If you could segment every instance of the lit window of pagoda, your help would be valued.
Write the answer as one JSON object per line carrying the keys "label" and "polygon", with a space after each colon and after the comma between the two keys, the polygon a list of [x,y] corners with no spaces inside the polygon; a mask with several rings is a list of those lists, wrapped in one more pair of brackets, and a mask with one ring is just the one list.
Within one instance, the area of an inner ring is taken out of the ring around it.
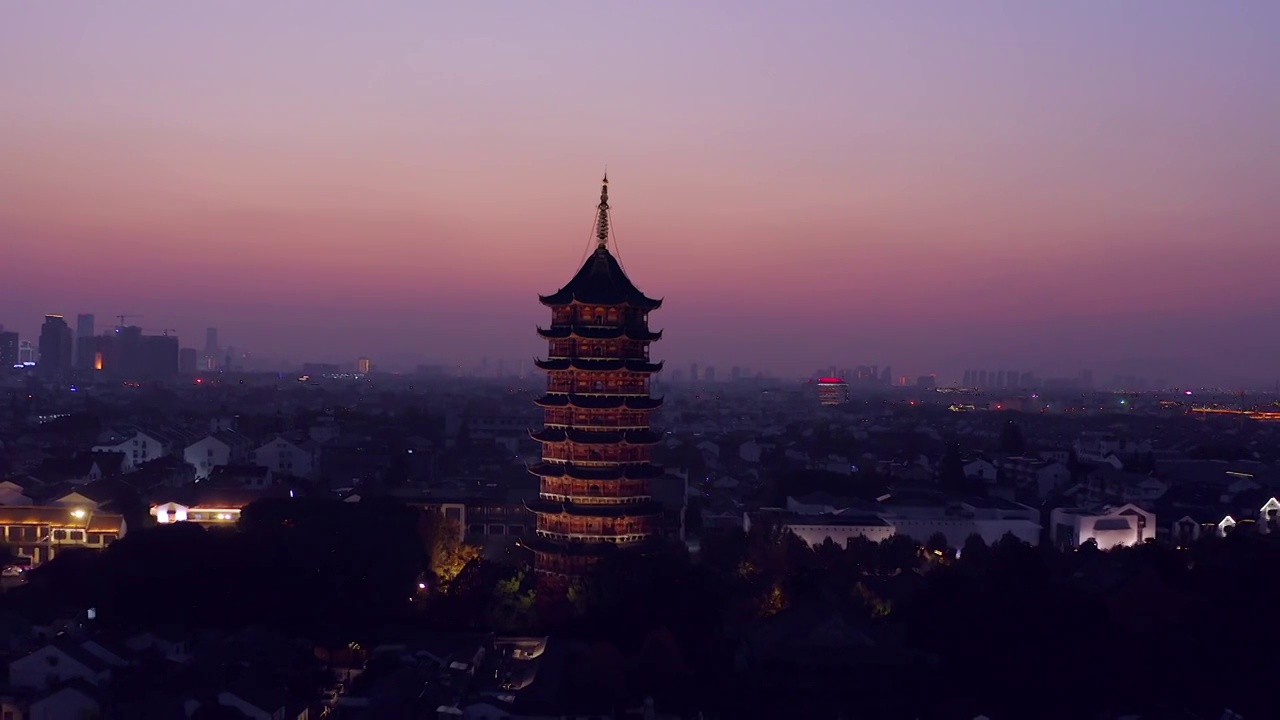
{"label": "lit window of pagoda", "polygon": [[597,210],[595,250],[568,284],[555,293],[539,299],[552,310],[552,325],[537,331],[549,343],[549,356],[535,364],[548,373],[547,392],[535,402],[544,409],[544,428],[532,436],[543,445],[542,460],[531,471],[541,477],[539,498],[528,505],[537,516],[536,536],[527,542],[535,557],[535,569],[543,577],[570,578],[583,575],[607,552],[644,546],[655,538],[661,507],[651,497],[649,483],[662,472],[651,460],[652,448],[660,438],[650,428],[650,418],[662,401],[650,396],[650,378],[662,365],[650,362],[648,345],[662,336],[648,328],[648,312],[661,306],[661,301],[647,297],[633,285],[608,247],[610,224],[606,176]]}

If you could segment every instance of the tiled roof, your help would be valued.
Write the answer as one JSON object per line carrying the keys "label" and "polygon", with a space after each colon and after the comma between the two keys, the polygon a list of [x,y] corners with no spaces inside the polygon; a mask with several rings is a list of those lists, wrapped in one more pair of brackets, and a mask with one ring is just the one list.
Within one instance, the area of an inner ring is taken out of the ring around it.
{"label": "tiled roof", "polygon": [[539,297],[542,303],[548,305],[566,305],[574,302],[603,305],[629,305],[640,308],[655,309],[661,305],[661,300],[648,298],[630,281],[618,262],[605,246],[600,246],[587,260],[575,276],[555,294]]}

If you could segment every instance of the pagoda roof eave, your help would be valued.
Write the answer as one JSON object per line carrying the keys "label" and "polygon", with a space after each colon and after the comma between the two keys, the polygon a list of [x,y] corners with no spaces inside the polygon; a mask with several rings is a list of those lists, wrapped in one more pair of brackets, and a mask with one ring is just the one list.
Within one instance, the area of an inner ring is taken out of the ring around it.
{"label": "pagoda roof eave", "polygon": [[546,340],[574,338],[592,340],[624,339],[642,342],[653,342],[662,339],[663,330],[651,331],[646,328],[626,327],[600,327],[577,325],[554,325],[549,328],[537,328],[537,334]]}
{"label": "pagoda roof eave", "polygon": [[606,246],[602,244],[590,255],[570,281],[558,291],[549,295],[540,295],[539,299],[542,304],[554,307],[578,303],[596,306],[626,306],[651,310],[661,307],[662,300],[647,297],[633,284]]}
{"label": "pagoda roof eave", "polygon": [[663,405],[663,398],[626,396],[590,395],[566,394],[548,394],[535,399],[535,405],[545,408],[559,408],[572,407],[582,409],[612,409],[625,408],[631,410],[656,410]]}
{"label": "pagoda roof eave", "polygon": [[620,370],[636,373],[653,373],[660,372],[664,365],[663,360],[655,363],[638,358],[610,358],[574,357],[567,358],[535,359],[535,366],[543,371],[558,372],[573,370],[600,372],[612,372]]}

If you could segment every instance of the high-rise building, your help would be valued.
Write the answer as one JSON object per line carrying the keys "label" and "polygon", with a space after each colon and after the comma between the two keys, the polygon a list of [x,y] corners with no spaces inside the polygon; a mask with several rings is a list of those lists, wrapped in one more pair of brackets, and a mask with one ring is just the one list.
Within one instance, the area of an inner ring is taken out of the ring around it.
{"label": "high-rise building", "polygon": [[822,377],[817,380],[816,385],[817,398],[820,404],[829,406],[847,403],[849,399],[849,385],[844,379],[837,377]]}
{"label": "high-rise building", "polygon": [[71,368],[73,355],[72,345],[73,341],[71,329],[62,315],[46,315],[41,330],[39,341],[39,355],[38,368],[42,374],[55,375],[65,372]]}
{"label": "high-rise building", "polygon": [[206,340],[201,359],[200,366],[200,370],[216,370],[224,363],[218,343],[218,331],[216,327],[210,327],[206,329]]}
{"label": "high-rise building", "polygon": [[75,343],[73,351],[74,355],[74,365],[81,368],[88,367],[88,363],[85,362],[84,354],[80,349],[81,344],[84,343],[86,338],[93,338],[94,334],[95,318],[93,314],[87,314],[83,313],[76,316],[76,324]]}
{"label": "high-rise building", "polygon": [[35,365],[37,355],[36,348],[30,340],[20,340],[19,345],[19,363]]}
{"label": "high-rise building", "polygon": [[370,373],[372,368],[372,362],[370,358],[366,357],[359,357],[356,363],[356,369],[357,373],[366,375]]}
{"label": "high-rise building", "polygon": [[6,331],[0,325],[0,374],[10,370],[20,363],[19,348],[20,346],[18,333],[11,331]]}
{"label": "high-rise building", "polygon": [[716,380],[716,371],[714,366],[709,366],[704,370],[704,378],[707,383],[714,383]]}
{"label": "high-rise building", "polygon": [[699,371],[699,367],[697,363],[691,363],[690,368],[690,382],[696,384],[700,378]]}
{"label": "high-rise building", "polygon": [[548,359],[537,361],[537,366],[548,373],[547,393],[535,402],[544,409],[544,428],[532,436],[542,444],[542,461],[530,470],[541,478],[539,498],[527,504],[537,516],[536,536],[526,543],[533,551],[539,579],[554,584],[586,574],[601,557],[617,548],[640,549],[652,540],[658,529],[661,506],[651,499],[650,480],[661,475],[661,469],[651,462],[651,450],[660,438],[650,428],[650,414],[662,404],[650,394],[651,377],[662,365],[649,360],[649,344],[662,336],[648,328],[649,313],[661,306],[661,301],[649,298],[634,286],[608,248],[609,212],[606,177],[596,215],[597,248],[568,283],[558,291],[539,300],[553,312],[551,326],[537,331],[549,344]]}
{"label": "high-rise building", "polygon": [[178,365],[179,373],[185,375],[195,375],[198,371],[199,352],[194,348],[181,348],[179,352],[179,361]]}

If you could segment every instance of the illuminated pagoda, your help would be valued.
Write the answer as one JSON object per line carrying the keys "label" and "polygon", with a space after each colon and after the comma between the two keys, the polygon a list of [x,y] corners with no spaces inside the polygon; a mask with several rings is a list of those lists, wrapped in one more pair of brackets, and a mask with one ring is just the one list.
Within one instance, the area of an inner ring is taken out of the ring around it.
{"label": "illuminated pagoda", "polygon": [[650,429],[650,417],[662,401],[650,396],[650,379],[663,365],[649,361],[649,344],[662,336],[648,328],[648,314],[662,303],[643,294],[631,282],[608,247],[610,228],[607,175],[603,182],[595,229],[597,246],[575,276],[557,292],[539,299],[552,310],[551,326],[537,331],[549,344],[548,358],[535,363],[548,373],[547,393],[535,402],[544,409],[544,428],[532,436],[542,444],[542,461],[530,470],[541,478],[539,498],[527,504],[537,517],[536,536],[526,543],[534,551],[535,569],[543,580],[567,580],[585,574],[601,557],[620,548],[639,549],[654,539],[662,507],[650,495],[650,480],[661,475],[661,469],[650,462],[652,449],[660,437]]}

